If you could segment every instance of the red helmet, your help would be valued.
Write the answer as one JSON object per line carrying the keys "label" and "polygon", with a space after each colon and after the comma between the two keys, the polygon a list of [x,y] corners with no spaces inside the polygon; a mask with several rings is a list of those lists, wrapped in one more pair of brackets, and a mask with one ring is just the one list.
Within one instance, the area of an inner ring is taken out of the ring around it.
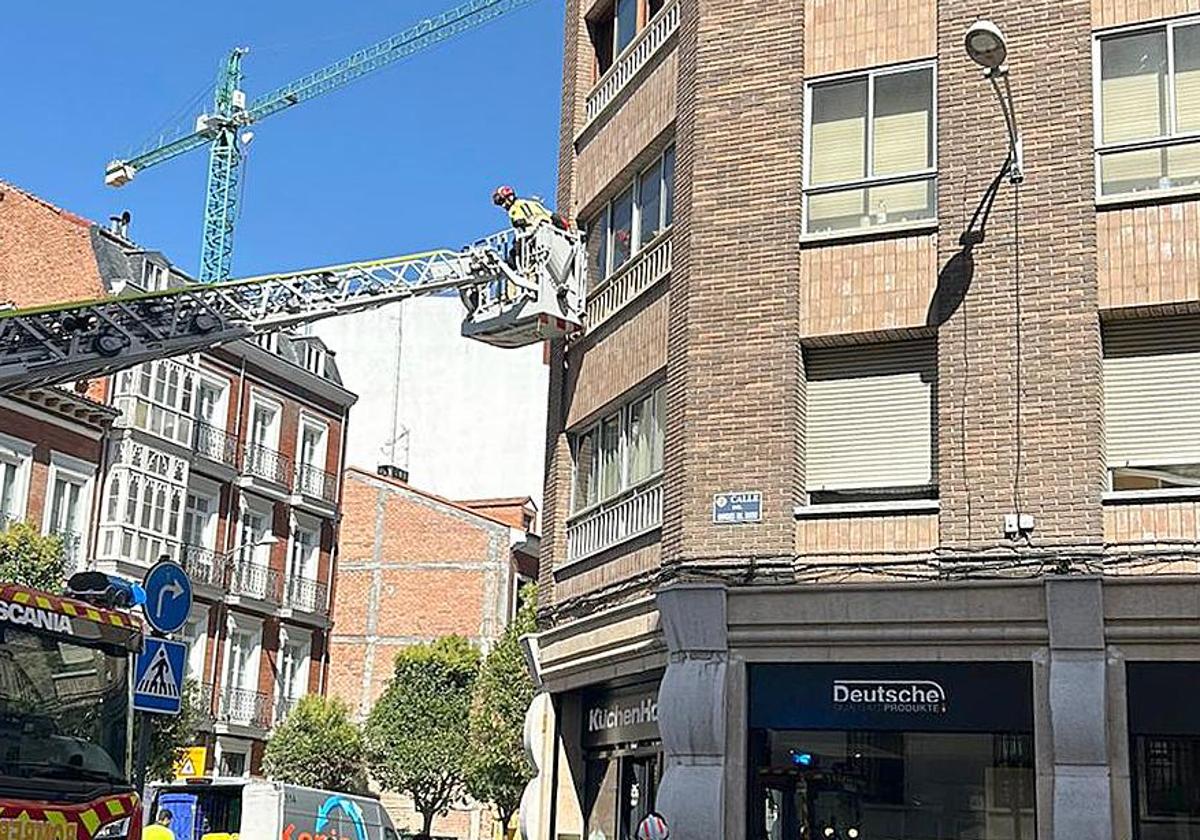
{"label": "red helmet", "polygon": [[504,185],[497,188],[493,195],[493,202],[497,205],[502,205],[516,197],[515,192],[511,186]]}

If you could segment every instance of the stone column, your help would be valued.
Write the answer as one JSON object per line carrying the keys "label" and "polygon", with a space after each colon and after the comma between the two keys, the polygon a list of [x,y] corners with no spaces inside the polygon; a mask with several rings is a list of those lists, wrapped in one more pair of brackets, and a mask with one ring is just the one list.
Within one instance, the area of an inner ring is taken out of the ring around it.
{"label": "stone column", "polygon": [[1107,696],[1102,589],[1100,577],[1050,577],[1045,585],[1050,641],[1049,683],[1050,724],[1053,761],[1053,795],[1049,834],[1043,826],[1040,836],[1112,840],[1112,803],[1107,735]]}
{"label": "stone column", "polygon": [[669,825],[672,838],[719,838],[724,836],[725,720],[727,653],[726,600],[725,586],[715,583],[671,585],[659,591],[656,598],[670,660],[660,686],[658,707],[659,727],[665,758],[665,769],[656,803]]}

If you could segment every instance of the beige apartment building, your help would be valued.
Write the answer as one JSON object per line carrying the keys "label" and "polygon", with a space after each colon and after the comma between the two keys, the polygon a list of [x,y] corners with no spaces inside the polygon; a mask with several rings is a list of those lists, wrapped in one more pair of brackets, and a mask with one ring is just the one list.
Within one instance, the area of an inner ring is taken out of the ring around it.
{"label": "beige apartment building", "polygon": [[[1186,0],[1040,0],[983,4],[946,0],[567,0],[559,206],[585,224],[592,260],[585,335],[552,348],[540,604],[546,629],[528,641],[531,666],[541,686],[527,733],[539,767],[522,809],[526,837],[622,840],[656,807],[679,838],[1003,838],[1200,838],[1200,614],[1200,6]],[[963,48],[967,30],[982,17],[1005,33],[1008,75],[993,86]],[[1015,184],[1002,101],[1010,84],[1024,180]]]}

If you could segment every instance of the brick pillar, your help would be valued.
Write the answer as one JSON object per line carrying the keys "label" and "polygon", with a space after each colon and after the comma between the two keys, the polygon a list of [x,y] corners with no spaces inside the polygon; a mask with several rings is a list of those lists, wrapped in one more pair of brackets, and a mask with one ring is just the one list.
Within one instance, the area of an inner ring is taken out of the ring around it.
{"label": "brick pillar", "polygon": [[[978,2],[945,0],[938,5],[939,57],[939,291],[930,319],[939,324],[938,471],[942,504],[940,522],[942,547],[951,551],[974,551],[1011,544],[1002,533],[1003,515],[1018,509],[1037,519],[1031,543],[1045,547],[1099,543],[1102,532],[1101,494],[1104,482],[1100,339],[1097,312],[1091,97],[1092,72],[1090,8],[1088,0],[1041,0],[994,9],[994,21],[1006,35],[1017,118],[1024,137],[1026,180],[1018,191],[1006,181],[1001,184],[982,243],[964,261],[958,238],[1005,156],[1007,137],[998,104],[980,69],[966,56],[963,43],[966,30],[981,14]],[[1019,365],[1015,254],[1020,249]],[[1019,236],[1015,236],[1014,205],[1019,199]],[[1018,372],[1021,392],[1019,437],[1017,421]]]}
{"label": "brick pillar", "polygon": [[[799,448],[797,429],[802,385],[798,358],[800,281],[798,248],[801,214],[801,180],[803,0],[682,0],[680,25],[674,254],[668,335],[668,402],[663,540],[664,563],[695,562],[741,566],[747,556],[790,563],[794,540],[793,507],[799,498]],[[763,523],[744,526],[714,526],[711,522],[712,495],[722,491],[762,491]]]}

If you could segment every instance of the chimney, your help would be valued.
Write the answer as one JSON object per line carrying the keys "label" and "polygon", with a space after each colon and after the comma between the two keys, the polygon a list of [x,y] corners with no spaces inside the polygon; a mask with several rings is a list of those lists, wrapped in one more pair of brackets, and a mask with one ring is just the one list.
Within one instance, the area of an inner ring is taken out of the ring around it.
{"label": "chimney", "polygon": [[381,476],[395,479],[406,483],[410,480],[408,470],[392,464],[382,464],[377,467],[377,474]]}
{"label": "chimney", "polygon": [[128,239],[128,233],[131,216],[130,211],[126,210],[119,215],[110,216],[110,232],[124,239]]}

